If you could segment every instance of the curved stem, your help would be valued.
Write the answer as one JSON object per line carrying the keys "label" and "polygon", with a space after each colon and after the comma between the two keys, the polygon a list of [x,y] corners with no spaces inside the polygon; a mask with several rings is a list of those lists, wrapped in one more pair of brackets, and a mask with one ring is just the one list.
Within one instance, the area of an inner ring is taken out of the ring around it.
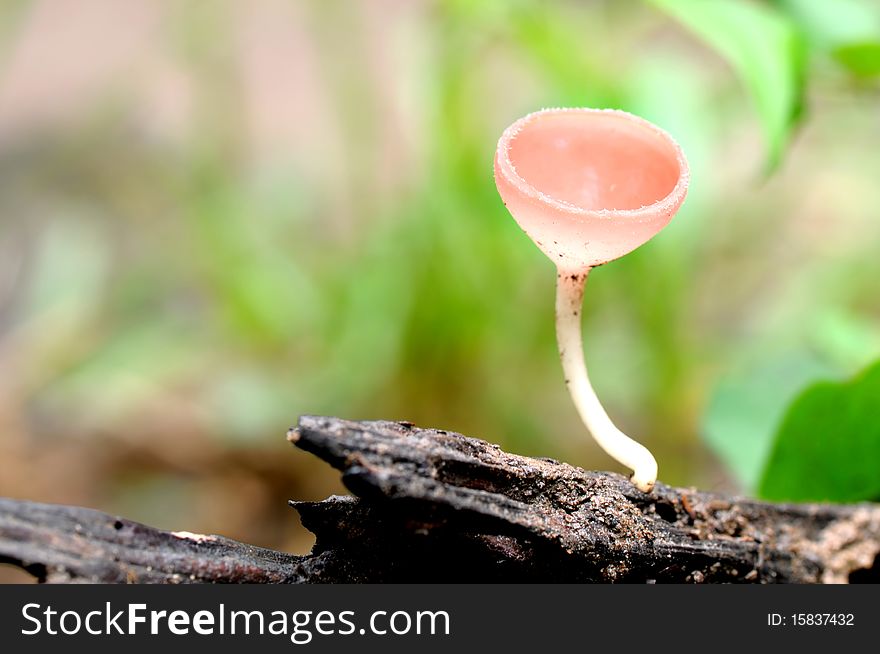
{"label": "curved stem", "polygon": [[657,479],[657,463],[649,450],[623,433],[613,424],[598,399],[590,383],[584,360],[580,316],[586,279],[590,268],[580,271],[558,271],[556,305],[556,326],[557,340],[566,384],[579,414],[585,425],[601,448],[614,459],[633,470],[632,482],[641,490],[648,493]]}

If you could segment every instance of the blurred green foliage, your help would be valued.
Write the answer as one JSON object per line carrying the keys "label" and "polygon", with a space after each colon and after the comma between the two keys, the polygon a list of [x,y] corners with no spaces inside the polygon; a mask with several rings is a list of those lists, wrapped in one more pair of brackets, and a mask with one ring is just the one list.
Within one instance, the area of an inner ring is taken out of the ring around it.
{"label": "blurred green foliage", "polygon": [[768,152],[768,164],[771,169],[777,165],[790,136],[791,130],[802,109],[804,87],[805,41],[793,19],[769,5],[739,0],[651,0],[654,5],[660,7],[685,25],[721,55],[737,73],[752,96],[764,128]]}
{"label": "blurred green foliage", "polygon": [[[875,408],[880,405],[880,390],[869,371],[852,384],[811,383],[842,370],[804,350],[792,353],[781,351],[752,363],[749,373],[730,377],[719,384],[707,413],[705,428],[707,442],[721,455],[745,486],[767,499],[849,501],[880,499],[880,436]],[[804,84],[804,49],[809,43],[816,59],[824,55],[861,80],[880,75],[880,6],[849,0],[834,5],[798,0],[778,3],[779,7],[723,0],[705,3],[676,0],[653,0],[704,38],[732,63],[751,91],[764,124],[771,165],[775,165],[801,107]],[[839,314],[826,322],[823,336],[861,359],[865,353],[876,353],[876,340],[850,319]]]}
{"label": "blurred green foliage", "polygon": [[[586,352],[597,391],[620,426],[656,451],[663,481],[759,491],[762,472],[782,446],[773,440],[789,402],[810,380],[848,377],[880,354],[878,147],[876,53],[880,32],[875,2],[774,2],[455,0],[412,2],[90,3],[71,17],[39,0],[5,7],[0,35],[0,316],[0,410],[7,467],[0,493],[59,500],[27,465],[66,447],[53,479],[69,501],[125,512],[167,498],[168,477],[189,475],[190,443],[234,454],[257,489],[245,496],[253,507],[268,464],[248,458],[265,449],[274,459],[285,427],[301,413],[411,420],[481,436],[518,451],[604,468],[610,463],[587,438],[563,387],[553,332],[553,274],[547,261],[518,230],[496,195],[491,163],[497,137],[516,118],[544,106],[620,107],[668,129],[685,148],[693,174],[690,197],[676,219],[652,242],[590,276],[584,314]],[[160,18],[132,20],[122,44],[86,31],[81,46],[53,59],[54,35],[108,22],[123,4]],[[147,460],[157,469],[130,471],[140,499],[124,491],[126,474],[104,482],[96,450],[121,470]],[[99,70],[126,62],[64,96],[90,65]],[[700,433],[736,475],[732,483],[701,443]],[[287,483],[317,494],[308,474]],[[261,512],[241,509],[241,520],[257,520]],[[180,516],[179,528],[202,529]],[[187,511],[184,498],[167,511]]]}
{"label": "blurred green foliage", "polygon": [[851,43],[840,46],[834,52],[835,58],[856,76],[869,78],[880,76],[880,42]]}

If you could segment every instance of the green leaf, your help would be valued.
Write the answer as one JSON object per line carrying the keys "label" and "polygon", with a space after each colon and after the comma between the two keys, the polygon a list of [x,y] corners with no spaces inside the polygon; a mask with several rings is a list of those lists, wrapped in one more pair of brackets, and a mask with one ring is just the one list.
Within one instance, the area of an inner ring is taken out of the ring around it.
{"label": "green leaf", "polygon": [[769,500],[853,502],[880,498],[880,383],[880,362],[877,362],[849,382],[820,382],[806,389],[790,407],[778,432],[760,484],[760,496]]}
{"label": "green leaf", "polygon": [[871,42],[851,43],[840,46],[833,50],[832,54],[836,61],[846,68],[849,72],[858,77],[867,78],[880,76],[880,42],[872,41]]}
{"label": "green leaf", "polygon": [[811,358],[799,354],[787,356],[755,366],[750,366],[723,379],[713,393],[703,424],[703,436],[708,445],[724,462],[744,488],[750,492],[756,490],[773,444],[775,434],[789,404],[806,384],[820,378],[829,372],[826,366]]}
{"label": "green leaf", "polygon": [[767,166],[770,170],[777,165],[790,138],[792,130],[800,116],[803,103],[806,50],[804,39],[794,24],[787,16],[771,6],[743,0],[648,0],[653,4],[676,19],[724,58],[750,92],[762,124],[767,148]]}

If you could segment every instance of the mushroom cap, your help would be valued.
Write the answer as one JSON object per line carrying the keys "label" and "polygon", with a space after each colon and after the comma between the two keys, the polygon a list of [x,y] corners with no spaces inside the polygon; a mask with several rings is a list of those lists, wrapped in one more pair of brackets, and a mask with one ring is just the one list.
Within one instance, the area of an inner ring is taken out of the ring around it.
{"label": "mushroom cap", "polygon": [[646,120],[619,110],[577,108],[573,109],[546,109],[525,116],[506,129],[499,140],[494,163],[496,185],[505,205],[521,227],[547,256],[562,270],[581,270],[613,260],[637,248],[659,232],[679,209],[686,196],[689,178],[688,166],[682,150],[669,134]]}

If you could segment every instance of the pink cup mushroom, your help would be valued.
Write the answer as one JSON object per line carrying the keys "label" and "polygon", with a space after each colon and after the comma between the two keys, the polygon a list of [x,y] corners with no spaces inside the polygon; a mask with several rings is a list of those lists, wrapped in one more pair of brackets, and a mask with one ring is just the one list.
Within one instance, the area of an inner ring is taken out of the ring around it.
{"label": "pink cup mushroom", "polygon": [[583,355],[579,317],[586,278],[591,268],[618,258],[640,246],[659,232],[679,209],[686,196],[689,175],[687,163],[680,147],[666,132],[645,120],[618,110],[576,109],[549,109],[527,115],[506,129],[499,141],[494,164],[496,184],[503,201],[520,226],[557,267],[556,333],[565,379],[575,405],[585,425],[606,453],[633,471],[632,482],[645,493],[652,489],[657,477],[657,463],[650,451],[620,431],[607,416],[589,381]]}

